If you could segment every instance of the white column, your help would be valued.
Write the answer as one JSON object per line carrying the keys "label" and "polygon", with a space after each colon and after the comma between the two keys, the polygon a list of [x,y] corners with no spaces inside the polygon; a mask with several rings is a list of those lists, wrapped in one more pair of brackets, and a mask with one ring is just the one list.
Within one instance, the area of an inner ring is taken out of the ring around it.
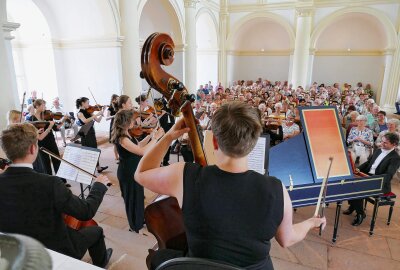
{"label": "white column", "polygon": [[141,79],[139,75],[141,70],[140,54],[141,55],[139,39],[139,16],[137,8],[138,4],[138,0],[120,0],[121,27],[121,33],[124,39],[122,43],[121,56],[123,79],[123,93],[130,96],[133,101],[138,96],[139,96],[142,90]]}
{"label": "white column", "polygon": [[310,49],[309,54],[308,72],[308,76],[306,84],[309,86],[314,82],[312,82],[313,68],[315,53],[315,49]]}
{"label": "white column", "polygon": [[19,26],[19,24],[7,22],[6,7],[6,0],[0,0],[0,70],[0,90],[1,94],[0,105],[0,131],[6,127],[6,114],[9,110],[13,109],[20,110],[20,101],[19,101],[17,85],[13,59],[12,52],[11,41],[13,38],[10,34],[10,32],[16,30]]}
{"label": "white column", "polygon": [[291,81],[295,89],[298,86],[307,87],[308,72],[310,39],[312,22],[312,11],[308,10],[298,9],[296,11],[297,15],[297,19],[296,36],[294,53],[293,60],[292,77]]}
{"label": "white column", "polygon": [[189,92],[194,93],[196,92],[198,86],[196,85],[197,79],[197,63],[196,40],[196,4],[200,1],[196,0],[184,0],[185,12],[185,61],[184,59],[185,67],[185,85]]}
{"label": "white column", "polygon": [[[390,67],[390,71],[388,81],[386,88],[382,88],[381,99],[380,105],[382,109],[388,112],[395,112],[395,103],[397,99],[400,81],[400,34],[398,34],[398,38],[395,52],[394,53]],[[386,69],[385,72],[386,74]]]}
{"label": "white column", "polygon": [[392,67],[392,63],[394,50],[386,50],[385,55],[385,64],[384,75],[383,79],[380,94],[376,93],[376,102],[382,106],[383,108],[385,100],[387,92],[388,82],[389,82],[390,72]]}
{"label": "white column", "polygon": [[218,79],[222,84],[225,88],[229,86],[229,82],[227,80],[227,52],[226,54],[227,46],[226,41],[227,37],[229,22],[228,4],[228,0],[221,0],[220,4],[221,4],[220,14],[219,29],[219,47],[218,70]]}
{"label": "white column", "polygon": [[[289,66],[288,81],[289,84],[292,83],[292,79],[293,65],[293,60],[294,56],[293,53],[295,52],[291,51],[290,53],[289,62]],[[294,85],[293,86],[294,88]]]}

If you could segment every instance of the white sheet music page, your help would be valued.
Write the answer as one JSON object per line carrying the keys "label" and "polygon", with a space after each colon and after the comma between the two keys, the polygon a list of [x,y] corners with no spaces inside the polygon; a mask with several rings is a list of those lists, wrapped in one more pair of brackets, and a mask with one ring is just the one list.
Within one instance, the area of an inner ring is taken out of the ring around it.
{"label": "white sheet music page", "polygon": [[[93,173],[94,173],[100,153],[100,152],[88,150],[86,149],[80,149],[80,160],[79,167],[88,172]],[[79,171],[76,180],[77,182],[85,184],[90,185],[92,180],[92,177]]]}
{"label": "white sheet music page", "polygon": [[[100,153],[99,151],[95,151],[87,149],[77,146],[73,146],[67,145],[64,152],[63,159],[73,164],[90,173],[94,173]],[[78,182],[83,184],[90,185],[92,180],[92,177],[79,171],[65,162],[61,162],[61,164],[57,174],[58,177],[64,178],[69,180]]]}
{"label": "white sheet music page", "polygon": [[266,138],[264,137],[259,137],[259,138],[256,145],[253,150],[249,153],[248,158],[248,168],[257,172],[264,175],[265,173],[265,166],[264,168],[265,162],[265,156],[266,142]]}
{"label": "white sheet music page", "polygon": [[[76,181],[77,176],[78,174],[78,170],[64,162],[61,162],[59,169],[57,173],[57,176],[69,180]],[[80,159],[80,149],[76,147],[67,146],[64,151],[63,158],[64,159],[75,165],[79,165]]]}

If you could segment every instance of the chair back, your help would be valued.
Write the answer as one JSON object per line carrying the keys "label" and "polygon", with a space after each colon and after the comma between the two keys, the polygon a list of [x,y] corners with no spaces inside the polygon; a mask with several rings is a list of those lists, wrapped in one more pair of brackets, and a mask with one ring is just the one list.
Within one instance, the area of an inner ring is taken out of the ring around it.
{"label": "chair back", "polygon": [[155,270],[185,270],[189,269],[194,270],[245,270],[242,268],[224,263],[205,259],[199,258],[181,257],[183,258],[175,258],[167,261],[158,266]]}

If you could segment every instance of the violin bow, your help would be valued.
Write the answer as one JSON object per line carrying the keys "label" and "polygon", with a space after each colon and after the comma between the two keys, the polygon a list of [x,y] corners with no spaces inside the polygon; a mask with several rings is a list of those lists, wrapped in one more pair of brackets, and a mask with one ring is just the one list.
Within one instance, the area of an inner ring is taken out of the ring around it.
{"label": "violin bow", "polygon": [[100,108],[97,101],[94,96],[89,86],[88,89],[92,97],[96,104],[96,106],[100,111]]}
{"label": "violin bow", "polygon": [[156,110],[155,105],[154,97],[153,95],[151,85],[149,88],[149,92],[153,103],[153,107],[154,111],[159,127],[161,126],[160,124],[160,120]]}
{"label": "violin bow", "polygon": [[[320,193],[318,199],[318,201],[314,215],[315,217],[318,214],[319,217],[324,217],[324,211],[326,207],[326,197],[328,181],[329,176],[331,168],[333,161],[333,157],[329,157],[329,165],[326,178],[323,179],[321,186]],[[322,233],[322,225],[321,223],[319,230],[319,234],[321,237]]]}
{"label": "violin bow", "polygon": [[22,123],[23,115],[23,111],[25,100],[26,95],[26,91],[24,91],[21,105],[21,110],[20,123]]}
{"label": "violin bow", "polygon": [[[40,150],[45,153],[58,160],[64,162],[70,166],[85,174],[86,174],[91,177],[96,179],[97,177],[96,175],[89,172],[83,169],[68,161],[60,157],[54,153],[43,147],[40,147]],[[109,186],[113,185],[110,183],[106,185]]]}

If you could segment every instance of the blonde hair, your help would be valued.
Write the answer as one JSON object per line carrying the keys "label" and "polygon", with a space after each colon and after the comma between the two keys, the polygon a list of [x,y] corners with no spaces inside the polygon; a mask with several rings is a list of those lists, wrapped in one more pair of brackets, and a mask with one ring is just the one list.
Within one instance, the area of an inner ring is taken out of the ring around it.
{"label": "blonde hair", "polygon": [[7,125],[16,124],[16,123],[20,123],[21,116],[21,112],[17,110],[11,110],[7,112]]}

